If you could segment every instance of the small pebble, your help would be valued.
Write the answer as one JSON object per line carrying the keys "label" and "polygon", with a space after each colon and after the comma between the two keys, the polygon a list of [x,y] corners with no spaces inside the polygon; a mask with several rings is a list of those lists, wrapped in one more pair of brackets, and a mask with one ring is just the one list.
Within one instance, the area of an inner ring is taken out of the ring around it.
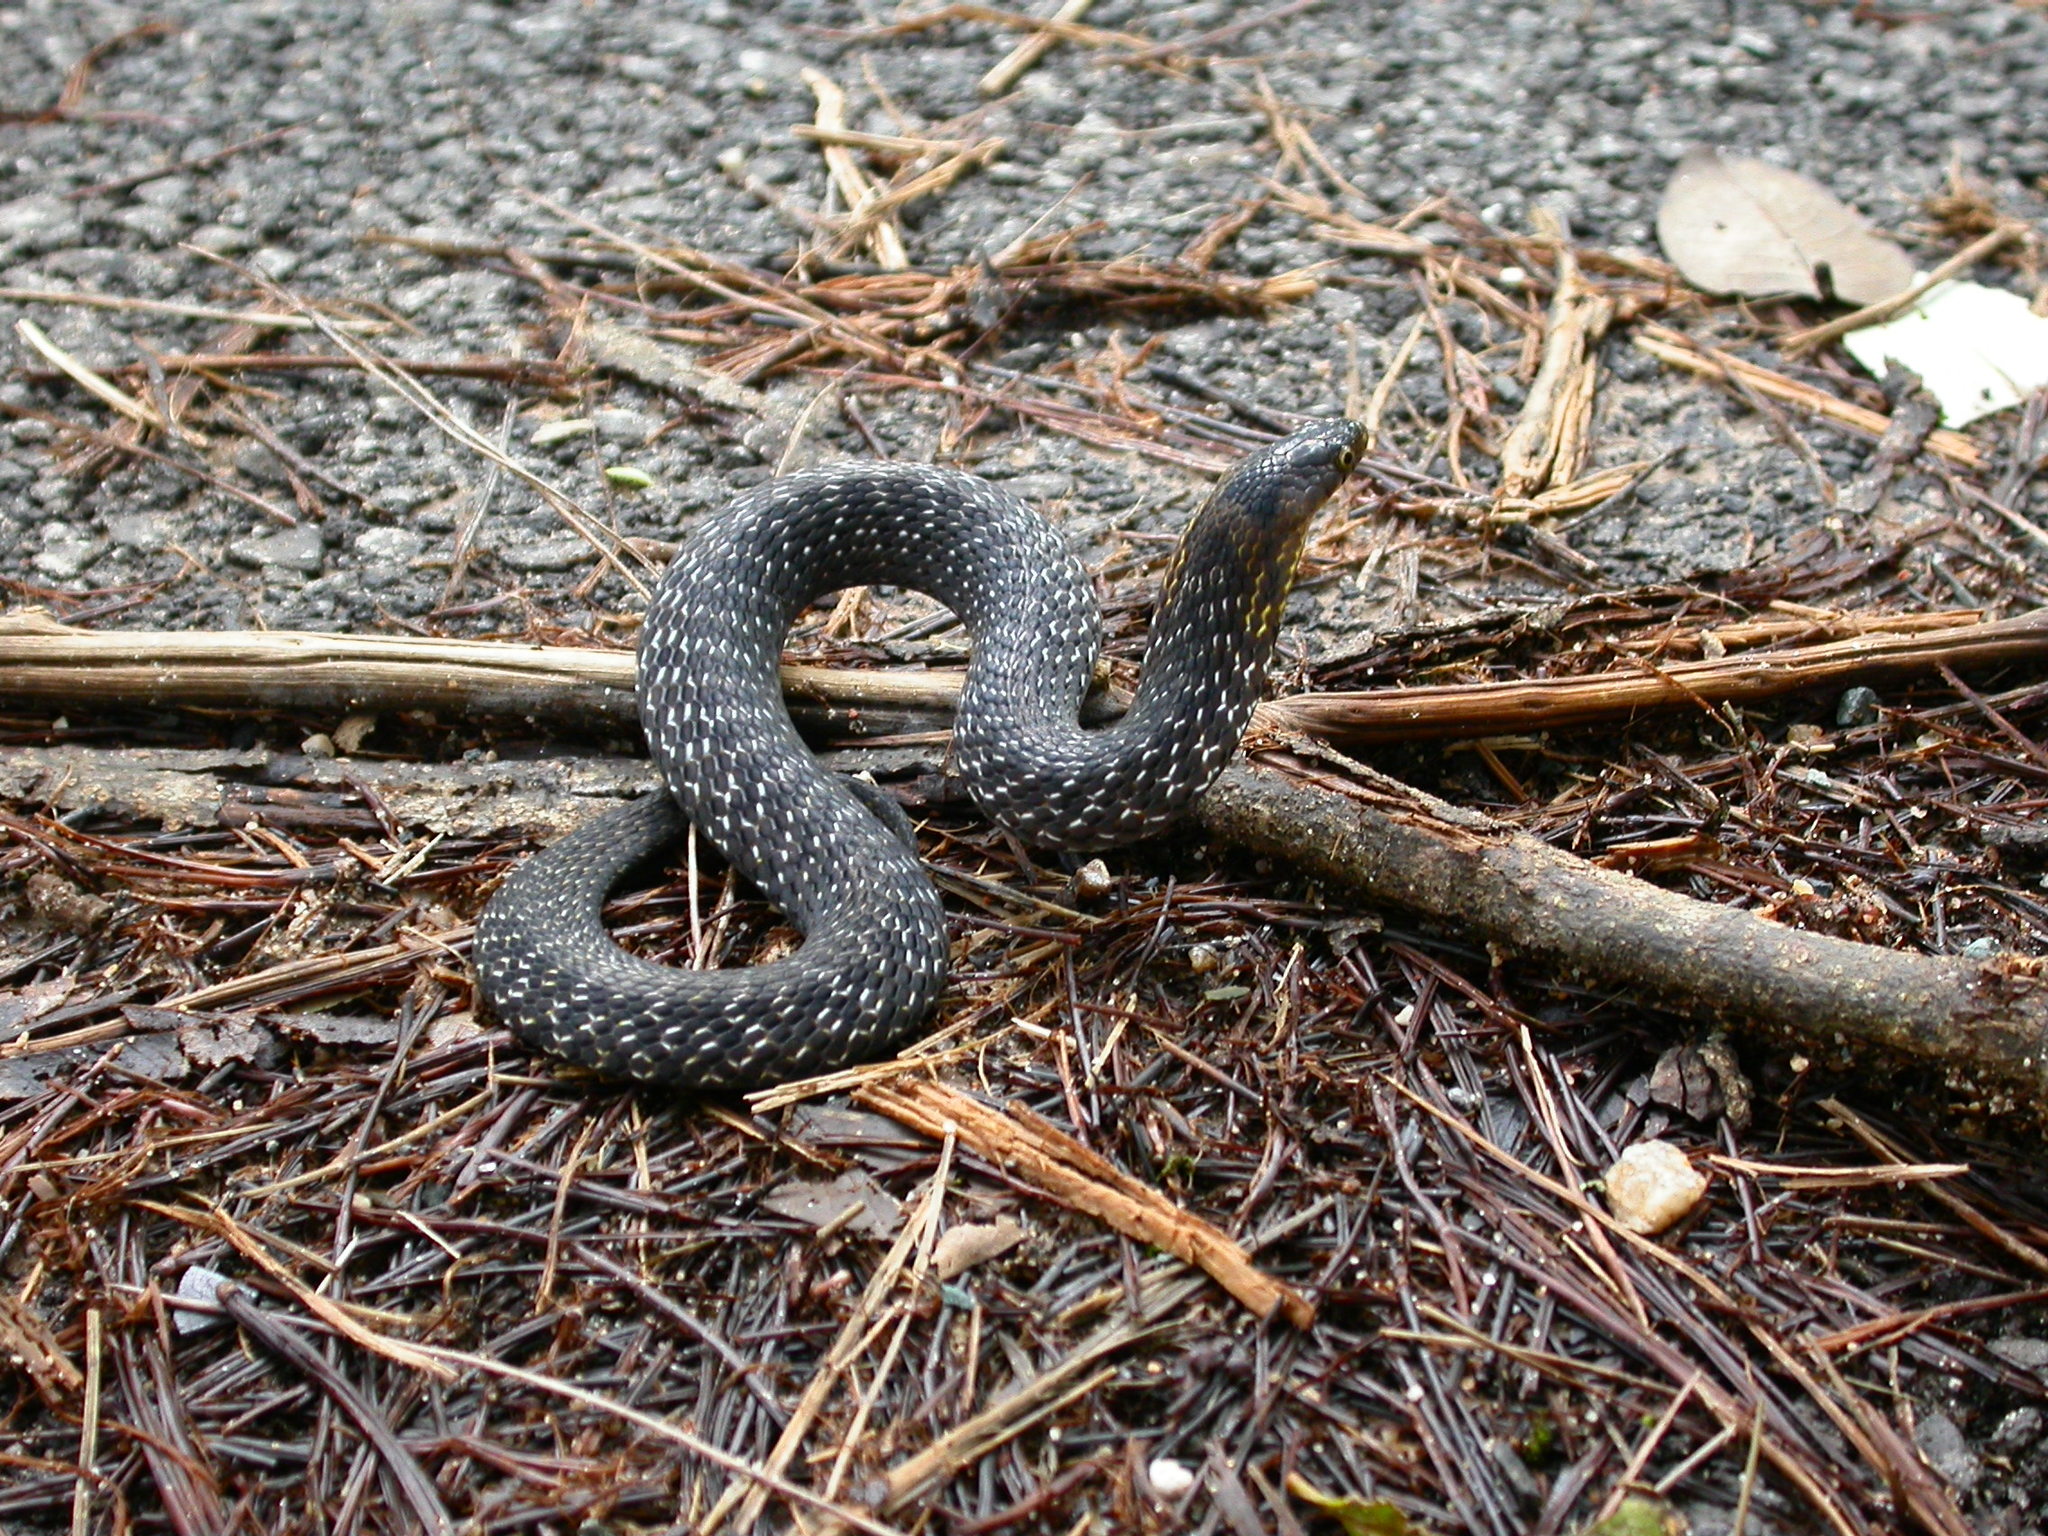
{"label": "small pebble", "polygon": [[659,421],[635,411],[621,408],[606,408],[594,412],[591,421],[598,436],[606,441],[637,446],[644,445],[660,425]]}
{"label": "small pebble", "polygon": [[301,744],[301,752],[309,758],[322,759],[332,759],[338,755],[335,742],[325,733],[314,733],[303,740]]}
{"label": "small pebble", "polygon": [[586,417],[543,423],[532,432],[530,439],[531,445],[538,447],[545,446],[592,433],[595,429],[595,423]]}
{"label": "small pebble", "polygon": [[[229,1281],[226,1275],[197,1264],[187,1266],[180,1277],[176,1293],[181,1299],[210,1305],[216,1303],[220,1288]],[[174,1329],[181,1335],[196,1333],[219,1326],[223,1320],[220,1316],[201,1311],[178,1307],[172,1313]]]}
{"label": "small pebble", "polygon": [[1693,1209],[1707,1188],[1707,1179],[1692,1167],[1681,1148],[1662,1140],[1645,1140],[1627,1148],[1605,1174],[1608,1203],[1620,1225],[1629,1231],[1651,1236],[1664,1231]]}
{"label": "small pebble", "polygon": [[1206,944],[1196,944],[1189,949],[1187,958],[1190,969],[1197,974],[1210,974],[1221,968],[1221,956],[1213,946]]}
{"label": "small pebble", "polygon": [[1117,882],[1104,860],[1097,858],[1088,861],[1072,876],[1070,887],[1074,896],[1085,899],[1099,899],[1114,890]]}
{"label": "small pebble", "polygon": [[1147,1468],[1147,1475],[1156,1494],[1165,1499],[1179,1498],[1194,1486],[1195,1474],[1189,1467],[1171,1458],[1161,1457],[1152,1461]]}
{"label": "small pebble", "polygon": [[1873,724],[1879,717],[1878,696],[1872,688],[1858,685],[1845,690],[1839,699],[1835,722],[1840,726],[1850,728]]}

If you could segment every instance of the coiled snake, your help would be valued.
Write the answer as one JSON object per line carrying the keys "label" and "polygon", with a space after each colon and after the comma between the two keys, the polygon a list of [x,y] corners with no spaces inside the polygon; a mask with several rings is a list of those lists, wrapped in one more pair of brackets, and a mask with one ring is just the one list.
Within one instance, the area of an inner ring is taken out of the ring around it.
{"label": "coiled snake", "polygon": [[[1032,845],[1089,850],[1142,837],[1167,825],[1207,789],[1233,752],[1255,702],[1312,515],[1352,470],[1364,429],[1339,420],[1307,427],[1236,465],[1190,521],[1166,574],[1133,706],[1116,724],[1087,730],[1076,719],[1097,656],[1099,616],[1087,575],[1049,522],[1012,496],[969,474],[917,464],[852,462],[792,475],[745,493],[698,525],[667,572],[647,613],[639,654],[638,703],[651,752],[670,790],[603,816],[526,861],[495,894],[477,927],[473,953],[482,997],[522,1038],[605,1074],[683,1088],[734,1088],[808,1075],[884,1054],[926,1021],[946,980],[947,940],[941,901],[875,790],[824,770],[794,733],[777,678],[781,642],[794,618],[821,593],[856,584],[895,584],[923,591],[952,608],[970,629],[974,650],[955,716],[953,763],[983,811]],[[806,935],[789,958],[730,970],[678,970],[625,953],[604,931],[600,907],[617,879],[680,839],[690,823]]]}

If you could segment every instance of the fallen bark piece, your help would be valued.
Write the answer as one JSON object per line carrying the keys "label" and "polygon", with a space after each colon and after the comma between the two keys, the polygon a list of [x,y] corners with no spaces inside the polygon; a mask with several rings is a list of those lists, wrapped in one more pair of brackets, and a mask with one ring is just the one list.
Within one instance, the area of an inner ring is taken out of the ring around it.
{"label": "fallen bark piece", "polygon": [[1581,468],[1588,420],[1597,380],[1599,345],[1615,312],[1614,300],[1582,280],[1575,257],[1555,216],[1545,216],[1546,231],[1556,243],[1557,283],[1546,331],[1541,363],[1520,415],[1500,448],[1500,501],[1530,497],[1550,485],[1563,485],[1575,479]]}
{"label": "fallen bark piece", "polygon": [[1877,1050],[1897,1064],[1918,1061],[1936,1067],[1973,1108],[1989,1114],[2038,1109],[2048,1098],[2048,964],[2012,954],[1982,960],[1919,955],[1788,928],[1749,912],[1702,902],[1583,860],[1328,752],[1326,761],[1288,753],[1266,753],[1228,768],[1196,812],[1205,830],[1218,839],[1281,859],[1366,899],[1426,914],[1506,950],[1633,993],[1646,1002],[1837,1054]]}
{"label": "fallen bark piece", "polygon": [[1201,1269],[1262,1320],[1280,1311],[1295,1327],[1306,1328],[1314,1321],[1314,1306],[1297,1290],[1257,1269],[1243,1249],[1219,1229],[1172,1204],[1157,1189],[1133,1177],[1042,1118],[1014,1105],[1007,1115],[941,1084],[917,1081],[869,1085],[854,1092],[855,1100],[937,1140],[951,1128],[963,1144],[1013,1175],[1129,1237],[1161,1249]]}
{"label": "fallen bark piece", "polygon": [[373,794],[396,823],[408,830],[461,838],[552,837],[574,830],[589,814],[658,788],[658,775],[645,759],[592,756],[422,764],[383,760],[324,759],[257,748],[213,751],[154,748],[116,749],[60,746],[12,749],[0,758],[0,802],[34,804],[65,815],[81,811],[157,822],[167,829],[256,825],[377,836],[383,825],[365,793]]}

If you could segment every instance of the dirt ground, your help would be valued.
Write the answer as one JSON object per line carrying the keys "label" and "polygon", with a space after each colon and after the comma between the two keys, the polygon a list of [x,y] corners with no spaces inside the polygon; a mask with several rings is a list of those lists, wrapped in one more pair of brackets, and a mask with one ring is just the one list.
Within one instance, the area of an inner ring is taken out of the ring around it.
{"label": "dirt ground", "polygon": [[[81,1520],[104,1529],[690,1530],[734,1474],[706,1448],[759,1468],[838,1338],[851,1364],[786,1477],[896,1530],[1294,1530],[1338,1518],[1300,1490],[1356,1498],[1350,1530],[1576,1531],[1634,1486],[1698,1531],[2048,1530],[2048,1223],[2034,1121],[1978,1115],[1915,1073],[1830,1075],[1826,1049],[1736,1040],[1755,1118],[1664,1089],[1701,1063],[1693,1025],[1191,838],[1118,855],[1100,907],[955,808],[937,809],[928,847],[957,921],[953,1086],[1033,1108],[1234,1238],[1317,1302],[1312,1329],[1259,1324],[1153,1251],[840,1097],[780,1109],[670,1104],[572,1079],[473,1017],[460,955],[483,895],[532,839],[505,827],[430,838],[349,779],[264,833],[59,811],[43,751],[167,748],[222,783],[312,785],[299,755],[505,763],[631,755],[629,736],[441,715],[149,709],[0,705],[0,1032],[64,1047],[0,1064],[0,1333],[28,1364],[0,1398],[0,1518],[25,1531]],[[0,601],[96,629],[285,629],[630,646],[646,582],[699,513],[783,470],[851,452],[957,464],[998,480],[1056,517],[1102,582],[1116,659],[1133,659],[1170,534],[1234,453],[1299,416],[1375,412],[1378,462],[1329,515],[1283,631],[1282,689],[1568,674],[1642,657],[1717,655],[1716,625],[1781,621],[1797,643],[1854,613],[2020,615],[2043,600],[2048,487],[2018,411],[1974,428],[1975,467],[1924,450],[1879,475],[1871,436],[1653,357],[1656,325],[1869,411],[1900,407],[1838,351],[1789,362],[1776,344],[1823,308],[1705,299],[1663,266],[1652,221],[1671,167],[1706,142],[1807,172],[1932,266],[2000,216],[2034,231],[1975,275],[2035,298],[2048,199],[2048,11],[2036,4],[1141,4],[1107,0],[993,98],[977,85],[1025,32],[1008,10],[866,3],[28,3],[0,5]],[[1382,751],[1378,765],[1586,856],[1699,837],[1655,879],[1798,926],[1932,955],[2044,954],[2048,921],[2038,837],[2048,699],[2038,661],[1574,733]],[[1495,517],[1500,447],[1531,391],[1554,269],[1549,218],[1615,305],[1571,498],[1531,516]],[[1661,1131],[1714,1173],[1709,1197],[1657,1259],[1526,1174],[1595,1180],[1623,1144]],[[876,179],[974,151],[898,218],[905,268],[852,240],[812,124],[821,76],[844,90],[853,161]],[[881,593],[796,637],[805,659],[947,666],[962,644],[916,595]],[[931,1183],[955,1226],[1015,1219],[1026,1236],[1007,1256],[858,1305]],[[688,954],[701,893],[735,962],[778,942],[773,916],[707,866],[627,908],[645,945]],[[186,1329],[166,1297],[191,1270],[239,1279],[316,1369],[251,1326]],[[1911,1164],[1971,1163],[1946,1204],[1909,1179],[1867,1179],[1866,1120]],[[825,1230],[798,1195],[837,1179],[896,1214]],[[654,335],[679,376],[620,361],[603,328]],[[18,321],[121,393],[117,409],[33,350]],[[888,1478],[935,1444],[956,1459],[893,1505]],[[362,1334],[464,1352],[446,1378]],[[427,402],[370,375],[359,348],[416,368]],[[762,1528],[827,1518],[778,1493]],[[280,966],[372,956],[315,984]],[[890,760],[913,801],[930,747]],[[491,463],[450,421],[555,489]],[[576,1385],[575,1401],[477,1360]]]}

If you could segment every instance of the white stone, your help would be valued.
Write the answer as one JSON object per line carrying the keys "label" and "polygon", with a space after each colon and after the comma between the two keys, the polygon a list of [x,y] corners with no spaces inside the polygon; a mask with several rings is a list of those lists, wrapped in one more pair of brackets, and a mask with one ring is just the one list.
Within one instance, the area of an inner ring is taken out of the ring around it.
{"label": "white stone", "polygon": [[1619,1224],[1629,1231],[1652,1236],[1665,1230],[1691,1211],[1705,1192],[1708,1180],[1692,1167],[1681,1148],[1661,1140],[1646,1140],[1627,1147],[1608,1171],[1605,1180],[1609,1206]]}
{"label": "white stone", "polygon": [[1192,1488],[1195,1482],[1195,1473],[1183,1463],[1167,1457],[1161,1457],[1152,1461],[1147,1468],[1147,1474],[1154,1491],[1162,1498],[1170,1499],[1177,1498]]}

